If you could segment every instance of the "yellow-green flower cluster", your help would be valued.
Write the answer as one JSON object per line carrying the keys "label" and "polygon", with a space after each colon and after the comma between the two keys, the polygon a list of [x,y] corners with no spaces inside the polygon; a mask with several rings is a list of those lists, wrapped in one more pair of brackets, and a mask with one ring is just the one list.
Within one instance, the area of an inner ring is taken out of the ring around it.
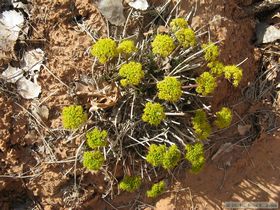
{"label": "yellow-green flower cluster", "polygon": [[154,198],[162,194],[164,191],[166,187],[166,185],[164,181],[160,181],[160,182],[153,184],[153,185],[150,190],[148,190],[146,194],[147,194],[147,197]]}
{"label": "yellow-green flower cluster", "polygon": [[242,69],[234,65],[230,65],[232,66],[225,66],[224,69],[224,74],[226,79],[228,79],[231,83],[232,81],[233,86],[236,87],[238,86],[242,78],[243,74]]}
{"label": "yellow-green flower cluster", "polygon": [[104,160],[104,155],[99,151],[85,151],[83,155],[83,166],[90,170],[97,171],[101,168],[104,163],[105,159]]}
{"label": "yellow-green flower cluster", "polygon": [[175,32],[181,29],[187,28],[188,26],[188,25],[187,21],[183,18],[177,18],[173,19],[170,23],[170,26],[172,31]]}
{"label": "yellow-green flower cluster", "polygon": [[213,92],[217,86],[216,79],[209,72],[205,72],[201,74],[196,80],[197,85],[196,92],[205,96]]}
{"label": "yellow-green flower cluster", "polygon": [[100,130],[97,128],[95,128],[91,131],[86,133],[86,138],[88,146],[93,149],[100,147],[104,147],[107,146],[108,143],[107,143],[106,139],[108,135],[107,131],[105,130]]}
{"label": "yellow-green flower cluster", "polygon": [[82,106],[76,105],[71,105],[67,107],[65,107],[63,108],[62,113],[62,123],[64,128],[67,129],[76,129],[80,126],[87,121],[87,115],[88,114],[84,113]]}
{"label": "yellow-green flower cluster", "polygon": [[157,35],[151,45],[152,45],[152,50],[154,54],[159,55],[163,57],[167,57],[168,56],[172,53],[175,48],[175,45],[173,39],[168,35],[164,35],[161,34]]}
{"label": "yellow-green flower cluster", "polygon": [[159,99],[162,99],[171,102],[176,102],[180,100],[182,94],[181,83],[182,82],[178,81],[175,77],[165,77],[164,80],[161,81],[157,83],[158,95]]}
{"label": "yellow-green flower cluster", "polygon": [[178,163],[181,157],[180,151],[179,151],[177,146],[175,145],[170,146],[168,149],[167,149],[165,153],[162,161],[162,165],[164,169],[171,169],[178,165]]}
{"label": "yellow-green flower cluster", "polygon": [[104,39],[100,39],[92,46],[91,51],[90,51],[93,56],[97,57],[100,63],[104,64],[111,59],[117,56],[118,55],[117,50],[117,45],[115,41],[109,38],[102,38]]}
{"label": "yellow-green flower cluster", "polygon": [[119,184],[119,188],[124,191],[133,192],[137,190],[141,185],[141,177],[139,176],[125,176],[121,182]]}
{"label": "yellow-green flower cluster", "polygon": [[192,29],[188,28],[186,28],[178,30],[175,34],[175,36],[180,44],[181,45],[185,48],[191,47],[195,46],[196,42],[196,38],[195,33]]}
{"label": "yellow-green flower cluster", "polygon": [[199,109],[200,110],[196,110],[194,118],[192,120],[193,127],[195,132],[197,135],[199,139],[203,140],[208,138],[211,133],[212,130],[207,118],[207,116],[205,112],[203,110]]}
{"label": "yellow-green flower cluster", "polygon": [[201,170],[205,163],[205,158],[203,144],[199,143],[197,143],[193,145],[186,145],[186,153],[185,157],[190,163],[192,167],[191,166],[191,171],[195,173],[197,173]]}
{"label": "yellow-green flower cluster", "polygon": [[175,167],[178,163],[181,157],[180,151],[179,151],[177,146],[175,145],[169,146],[171,147],[167,147],[164,145],[159,145],[151,144],[149,148],[149,149],[148,153],[146,157],[147,162],[156,167],[158,166],[162,166],[165,169],[171,169]]}
{"label": "yellow-green flower cluster", "polygon": [[122,86],[127,87],[125,86],[132,85],[137,85],[140,83],[144,76],[144,70],[143,72],[141,63],[136,62],[132,61],[130,62],[122,65],[119,71],[119,75],[124,78],[125,78],[120,81]]}
{"label": "yellow-green flower cluster", "polygon": [[136,51],[136,47],[135,46],[134,41],[130,40],[125,40],[123,41],[119,44],[117,49],[118,53],[127,55],[131,55],[132,53]]}
{"label": "yellow-green flower cluster", "polygon": [[221,107],[223,108],[218,112],[216,112],[216,116],[217,118],[214,122],[214,123],[217,127],[223,129],[221,128],[225,128],[229,126],[230,126],[232,119],[232,112],[229,108],[225,107]]}
{"label": "yellow-green flower cluster", "polygon": [[164,155],[166,151],[166,145],[160,145],[152,144],[149,146],[149,150],[148,153],[146,157],[147,162],[156,167],[162,165],[162,160],[163,162]]}
{"label": "yellow-green flower cluster", "polygon": [[204,57],[206,61],[211,62],[215,62],[219,55],[219,47],[213,43],[211,42],[207,43],[209,44],[203,44],[202,47],[204,50]]}
{"label": "yellow-green flower cluster", "polygon": [[210,69],[210,73],[215,76],[221,76],[224,72],[224,67],[223,63],[222,63],[218,61],[214,61],[207,64],[207,65]]}
{"label": "yellow-green flower cluster", "polygon": [[142,119],[143,121],[156,126],[160,124],[165,118],[166,117],[163,106],[161,104],[157,103],[147,102],[145,106],[143,116],[142,114]]}

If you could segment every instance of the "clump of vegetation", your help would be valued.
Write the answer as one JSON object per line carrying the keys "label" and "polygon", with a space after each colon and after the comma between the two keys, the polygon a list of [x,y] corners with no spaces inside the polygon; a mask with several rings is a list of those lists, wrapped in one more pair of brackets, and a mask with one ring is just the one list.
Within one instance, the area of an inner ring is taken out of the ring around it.
{"label": "clump of vegetation", "polygon": [[225,66],[224,69],[224,74],[226,79],[227,79],[231,82],[232,82],[234,87],[237,87],[239,84],[242,78],[243,74],[242,69],[234,65],[230,65],[232,66]]}
{"label": "clump of vegetation", "polygon": [[147,102],[145,106],[143,116],[142,114],[142,119],[143,121],[156,126],[160,124],[165,118],[166,117],[163,106],[161,104],[157,103]]}
{"label": "clump of vegetation", "polygon": [[109,38],[102,38],[104,39],[100,39],[92,46],[91,51],[90,51],[93,56],[97,57],[100,63],[104,64],[108,61],[116,56],[117,56],[117,45],[115,41]]}
{"label": "clump of vegetation", "polygon": [[71,105],[67,107],[65,107],[63,108],[62,113],[62,123],[64,128],[67,129],[76,129],[80,127],[81,125],[87,121],[87,115],[83,110],[82,106],[78,105]]}
{"label": "clump of vegetation", "polygon": [[146,194],[147,194],[148,197],[153,198],[157,197],[163,193],[165,191],[166,185],[164,181],[160,181],[160,182],[153,184],[153,185],[150,190],[148,190]]}
{"label": "clump of vegetation", "polygon": [[117,49],[118,53],[126,55],[130,55],[134,52],[136,51],[136,47],[135,46],[134,41],[130,40],[126,40],[122,41],[118,46]]}
{"label": "clump of vegetation", "polygon": [[173,51],[175,49],[175,45],[173,39],[168,35],[164,35],[160,34],[156,36],[154,40],[151,44],[153,53],[160,56],[165,57],[169,56]]}
{"label": "clump of vegetation", "polygon": [[119,71],[119,75],[124,78],[126,78],[121,80],[121,85],[125,87],[129,85],[137,85],[140,83],[144,76],[144,70],[143,72],[141,63],[136,62],[132,61],[130,62],[122,65]]}
{"label": "clump of vegetation", "polygon": [[223,128],[229,127],[232,121],[232,112],[229,108],[225,107],[221,107],[223,108],[218,112],[216,112],[216,116],[217,118],[214,122],[214,123],[217,127],[222,129]]}
{"label": "clump of vegetation", "polygon": [[173,19],[170,23],[170,26],[172,31],[175,32],[181,29],[187,28],[188,26],[188,25],[187,21],[183,18],[177,18]]}
{"label": "clump of vegetation", "polygon": [[197,85],[196,92],[205,96],[213,92],[217,86],[216,79],[213,75],[208,72],[204,72],[196,79]]}
{"label": "clump of vegetation", "polygon": [[159,98],[170,102],[176,102],[180,100],[182,94],[181,83],[182,82],[178,81],[175,77],[165,77],[164,80],[161,81],[157,83],[158,95]]}
{"label": "clump of vegetation", "polygon": [[199,139],[203,140],[208,138],[211,133],[212,130],[207,118],[207,116],[205,112],[203,110],[199,109],[200,110],[196,110],[194,118],[192,120],[193,127],[195,132],[197,135]]}
{"label": "clump of vegetation", "polygon": [[105,159],[104,160],[104,155],[99,151],[85,151],[83,155],[83,166],[90,170],[97,171],[101,168],[104,163]]}
{"label": "clump of vegetation", "polygon": [[139,176],[125,176],[123,180],[119,183],[119,188],[124,191],[133,192],[137,190],[141,185],[141,177]]}
{"label": "clump of vegetation", "polygon": [[146,157],[147,162],[156,167],[158,166],[162,166],[165,169],[171,169],[178,165],[178,163],[181,157],[180,151],[179,151],[177,146],[175,145],[169,146],[171,147],[166,147],[165,145],[161,145],[151,144],[149,148],[148,153]]}
{"label": "clump of vegetation", "polygon": [[224,72],[224,67],[223,63],[222,63],[218,61],[214,61],[207,64],[207,65],[210,69],[210,73],[213,75],[217,76],[221,76]]}
{"label": "clump of vegetation", "polygon": [[165,145],[161,145],[151,144],[149,148],[148,153],[146,157],[147,162],[151,164],[151,165],[156,167],[162,165],[163,160],[166,152],[166,147]]}
{"label": "clump of vegetation", "polygon": [[[143,158],[147,163],[147,173],[164,169],[170,172],[184,159],[189,160],[193,172],[198,172],[205,162],[203,144],[199,143],[193,144],[193,141],[185,136],[196,136],[198,143],[207,138],[215,139],[215,132],[210,136],[212,128],[207,117],[215,115],[210,110],[206,112],[201,108],[208,106],[207,100],[201,100],[201,96],[212,94],[218,85],[217,81],[222,76],[237,86],[242,78],[242,70],[235,66],[227,66],[218,60],[219,56],[219,47],[211,42],[203,45],[199,39],[203,34],[198,36],[188,25],[187,21],[183,18],[176,18],[170,22],[169,30],[164,30],[164,34],[153,34],[158,28],[151,23],[151,29],[140,44],[119,35],[118,31],[110,34],[122,40],[118,45],[113,39],[100,39],[91,47],[91,52],[100,62],[94,64],[97,69],[104,69],[104,74],[94,74],[92,80],[88,80],[92,89],[93,93],[89,95],[92,106],[91,120],[86,123],[90,126],[99,126],[86,134],[87,147],[95,151],[85,152],[83,162],[85,167],[91,170],[99,170],[107,159],[109,167],[103,167],[102,171],[107,174],[106,178],[111,183],[115,183],[115,178],[110,170],[113,160],[118,160],[134,164],[129,171],[133,174],[143,173],[137,158]],[[229,126],[232,120],[232,112],[225,107],[216,113],[213,125],[218,128]],[[119,184],[119,189],[131,192],[137,190],[141,184],[141,179],[137,176],[126,176]],[[158,182],[147,193],[147,197],[154,197],[160,194],[165,186],[165,182]],[[81,110],[80,117],[76,117],[71,110],[69,120],[82,121],[71,127],[78,127],[87,119]],[[108,133],[103,128],[113,133],[109,135],[116,137],[108,149]],[[188,113],[194,113],[191,121],[186,120]],[[113,192],[110,184],[110,189],[106,189],[108,193]],[[99,106],[100,110],[96,111],[92,108]],[[183,153],[186,158],[181,158]],[[100,63],[106,63],[103,67]],[[195,77],[199,72],[203,73]],[[104,155],[98,151],[104,151]],[[169,23],[169,18],[165,21]],[[110,107],[110,111],[105,109]],[[133,161],[138,161],[135,165]],[[194,129],[185,129],[191,127]]]}
{"label": "clump of vegetation", "polygon": [[175,36],[180,44],[181,45],[185,48],[191,47],[195,46],[196,42],[196,38],[195,33],[192,29],[189,28],[186,28],[178,30],[175,34]]}
{"label": "clump of vegetation", "polygon": [[197,143],[193,145],[188,144],[187,146],[186,144],[186,153],[185,157],[190,163],[192,167],[191,170],[192,172],[197,173],[201,170],[205,163],[205,159],[204,152],[203,144],[201,143]]}
{"label": "clump of vegetation", "polygon": [[162,163],[163,168],[167,169],[171,169],[178,165],[178,163],[181,157],[181,154],[179,150],[178,149],[177,145],[173,145],[169,147],[166,151],[163,158]]}
{"label": "clump of vegetation", "polygon": [[103,130],[99,130],[98,128],[95,128],[91,131],[86,133],[86,137],[88,146],[93,149],[100,147],[104,147],[108,144],[106,140],[108,134],[107,131]]}
{"label": "clump of vegetation", "polygon": [[219,55],[219,47],[213,43],[211,42],[207,44],[203,44],[202,47],[204,50],[204,57],[206,61],[211,62],[215,62]]}

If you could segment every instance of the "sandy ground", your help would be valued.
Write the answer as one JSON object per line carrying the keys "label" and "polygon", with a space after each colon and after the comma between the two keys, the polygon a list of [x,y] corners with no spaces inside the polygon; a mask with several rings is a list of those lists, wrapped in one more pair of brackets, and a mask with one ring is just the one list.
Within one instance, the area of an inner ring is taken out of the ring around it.
{"label": "sandy ground", "polygon": [[193,175],[188,173],[181,173],[174,193],[163,198],[156,203],[156,209],[170,210],[175,209],[181,210],[186,209],[225,209],[222,203],[229,201],[251,202],[253,201],[278,203],[280,200],[280,165],[279,160],[280,154],[279,150],[280,140],[279,135],[264,135],[255,142],[251,148],[239,147],[235,152],[231,152],[230,157],[236,156],[238,151],[239,159],[235,162],[231,162],[226,165],[221,165],[209,160],[207,165],[201,173],[197,175]]}

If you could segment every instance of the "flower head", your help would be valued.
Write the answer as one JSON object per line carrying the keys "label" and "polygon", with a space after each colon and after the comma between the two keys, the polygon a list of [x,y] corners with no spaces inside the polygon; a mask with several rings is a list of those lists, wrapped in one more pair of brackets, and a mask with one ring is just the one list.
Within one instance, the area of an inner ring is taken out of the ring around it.
{"label": "flower head", "polygon": [[128,85],[138,85],[141,81],[141,80],[144,76],[144,70],[143,72],[141,63],[136,62],[132,61],[130,62],[122,65],[119,71],[119,75],[124,78],[126,78],[121,80],[121,85],[125,87]]}
{"label": "flower head", "polygon": [[71,105],[67,107],[65,107],[63,108],[62,113],[62,123],[64,128],[67,129],[76,129],[80,126],[87,121],[87,115],[88,114],[84,113],[82,106],[76,105]]}
{"label": "flower head", "polygon": [[169,147],[166,151],[163,158],[162,163],[163,168],[167,169],[171,169],[175,167],[178,163],[181,157],[181,154],[176,145],[173,145]]}
{"label": "flower head", "polygon": [[154,54],[157,54],[163,57],[167,57],[168,56],[172,53],[175,48],[175,45],[173,39],[168,35],[164,35],[161,34],[157,35],[151,45],[152,45],[152,50]]}
{"label": "flower head", "polygon": [[229,108],[225,107],[221,107],[223,108],[218,112],[216,114],[217,119],[214,122],[216,126],[222,129],[222,128],[226,128],[226,127],[230,126],[232,119],[232,112]]}
{"label": "flower head", "polygon": [[224,74],[226,79],[227,79],[231,82],[232,82],[234,87],[237,87],[239,84],[242,78],[243,74],[242,69],[234,65],[230,65],[232,66],[225,66],[224,69]]}
{"label": "flower head", "polygon": [[145,106],[143,116],[142,114],[142,119],[143,121],[156,126],[160,124],[165,118],[166,117],[163,106],[161,104],[157,103],[147,102]]}
{"label": "flower head", "polygon": [[183,18],[177,18],[173,19],[170,23],[170,26],[172,31],[175,32],[181,29],[187,28],[188,26],[188,25],[187,21]]}
{"label": "flower head", "polygon": [[197,89],[196,87],[196,92],[205,96],[213,92],[217,86],[216,79],[208,72],[203,72],[196,80],[196,81],[198,85]]}
{"label": "flower head", "polygon": [[203,44],[202,47],[204,50],[204,57],[206,61],[211,62],[215,61],[218,58],[219,54],[219,47],[213,43],[211,42],[207,43],[209,44]]}
{"label": "flower head", "polygon": [[160,145],[152,144],[149,146],[149,150],[148,153],[146,157],[147,162],[151,164],[153,166],[158,166],[162,165],[163,159],[166,152],[166,146],[164,145]]}
{"label": "flower head", "polygon": [[195,33],[192,29],[188,28],[186,28],[178,30],[175,34],[175,36],[181,45],[185,48],[191,47],[195,46],[196,42],[196,38]]}
{"label": "flower head", "polygon": [[115,41],[109,38],[102,38],[104,39],[99,39],[92,47],[90,52],[91,52],[92,55],[98,58],[99,62],[103,64],[105,63],[116,56],[117,56],[117,45]]}
{"label": "flower head", "polygon": [[224,67],[223,63],[222,63],[218,61],[214,61],[207,64],[207,65],[210,69],[210,73],[213,75],[217,76],[221,76],[222,75],[224,71]]}
{"label": "flower head", "polygon": [[192,172],[197,173],[200,171],[205,163],[204,151],[203,144],[199,143],[197,143],[193,145],[187,144],[185,150],[186,148],[186,153],[185,158],[191,163],[192,169],[191,167]]}
{"label": "flower head", "polygon": [[103,130],[99,130],[98,128],[95,128],[91,131],[86,133],[86,135],[87,143],[90,148],[94,149],[98,147],[102,147],[107,146],[107,142],[106,139],[108,134],[107,131]]}
{"label": "flower head", "polygon": [[195,132],[197,135],[199,139],[203,140],[208,138],[212,130],[207,118],[206,113],[202,110],[198,109],[200,110],[196,110],[195,115],[195,116],[192,120],[193,127]]}
{"label": "flower head", "polygon": [[146,194],[147,194],[148,197],[153,198],[154,198],[162,194],[164,191],[166,187],[166,185],[164,181],[160,181],[160,182],[153,184],[153,185],[150,190],[148,190]]}
{"label": "flower head", "polygon": [[161,81],[157,83],[157,89],[159,90],[158,97],[161,99],[171,102],[176,102],[180,100],[182,94],[181,83],[174,77],[165,77],[164,80]]}
{"label": "flower head", "polygon": [[101,168],[104,163],[105,159],[104,160],[104,155],[99,151],[85,151],[83,157],[83,166],[90,170],[97,171]]}
{"label": "flower head", "polygon": [[141,185],[141,177],[139,176],[125,176],[121,182],[119,184],[119,188],[124,191],[133,192],[138,189]]}
{"label": "flower head", "polygon": [[136,51],[136,47],[135,46],[134,41],[130,40],[126,40],[122,41],[118,46],[117,49],[120,54],[130,55],[131,54]]}

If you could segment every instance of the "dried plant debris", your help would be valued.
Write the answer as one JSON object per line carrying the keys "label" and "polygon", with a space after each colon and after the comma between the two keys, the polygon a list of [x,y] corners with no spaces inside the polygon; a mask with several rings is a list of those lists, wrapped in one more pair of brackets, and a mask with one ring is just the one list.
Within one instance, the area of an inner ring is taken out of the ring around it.
{"label": "dried plant debris", "polygon": [[138,10],[147,10],[149,6],[148,2],[145,0],[127,0],[127,2],[129,5],[129,6]]}
{"label": "dried plant debris", "polygon": [[43,62],[44,58],[44,52],[40,49],[36,49],[25,52],[25,53],[23,57],[23,65],[19,67],[13,67],[9,65],[7,69],[2,73],[2,77],[8,82],[12,83],[16,83],[18,92],[22,97],[26,99],[30,99],[38,97],[41,92],[41,87],[37,82],[37,78],[40,71],[40,68]]}
{"label": "dried plant debris", "polygon": [[102,14],[111,24],[119,26],[124,24],[125,22],[125,18],[123,12],[123,5],[121,0],[100,0],[97,4],[98,8]]}
{"label": "dried plant debris", "polygon": [[22,30],[24,23],[24,17],[22,13],[14,10],[9,10],[11,11],[4,11],[4,12],[0,14],[0,50],[2,51],[9,52],[13,51],[14,46],[16,41],[17,40],[21,30]]}
{"label": "dried plant debris", "polygon": [[97,86],[91,85],[85,85],[81,83],[76,82],[75,85],[75,91],[77,95],[83,95],[89,98],[90,98],[90,100],[91,106],[90,111],[96,111],[100,109],[106,109],[115,106],[118,101],[120,97],[120,91],[118,87],[115,83],[110,84],[106,83],[98,84]]}

